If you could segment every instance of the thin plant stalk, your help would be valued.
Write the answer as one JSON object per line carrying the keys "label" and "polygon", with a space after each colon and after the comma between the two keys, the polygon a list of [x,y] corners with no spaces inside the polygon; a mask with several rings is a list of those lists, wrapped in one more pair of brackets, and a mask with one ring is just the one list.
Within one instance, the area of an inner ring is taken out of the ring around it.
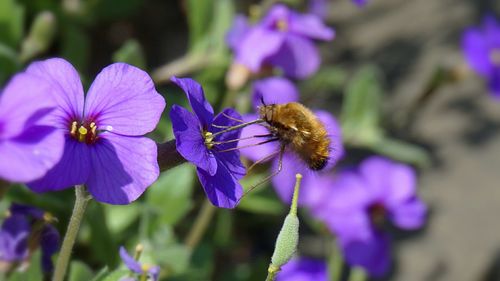
{"label": "thin plant stalk", "polygon": [[75,203],[71,217],[68,226],[56,264],[52,281],[63,281],[66,274],[68,265],[71,257],[73,247],[88,203],[91,198],[85,189],[84,185],[76,185],[75,188],[75,194],[76,196]]}
{"label": "thin plant stalk", "polygon": [[194,223],[189,232],[185,241],[185,245],[190,249],[194,249],[200,241],[206,231],[208,226],[212,219],[215,213],[216,209],[208,200],[205,200],[198,214]]}

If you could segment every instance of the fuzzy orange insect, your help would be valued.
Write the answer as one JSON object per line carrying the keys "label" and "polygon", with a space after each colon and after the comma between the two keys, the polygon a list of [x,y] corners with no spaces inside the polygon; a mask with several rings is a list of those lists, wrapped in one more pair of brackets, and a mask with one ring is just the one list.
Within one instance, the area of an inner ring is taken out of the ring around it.
{"label": "fuzzy orange insect", "polygon": [[286,147],[290,147],[308,166],[310,169],[318,171],[325,167],[330,157],[330,139],[323,123],[307,108],[300,103],[290,102],[292,103],[263,105],[259,107],[260,118],[266,122],[271,133],[282,144],[282,150]]}

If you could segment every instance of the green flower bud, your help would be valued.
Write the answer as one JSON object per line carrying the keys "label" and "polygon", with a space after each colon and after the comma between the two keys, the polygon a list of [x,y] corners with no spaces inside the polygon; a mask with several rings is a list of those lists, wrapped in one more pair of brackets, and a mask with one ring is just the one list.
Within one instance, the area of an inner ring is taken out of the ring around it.
{"label": "green flower bud", "polygon": [[300,182],[302,178],[302,174],[297,174],[292,203],[289,214],[285,218],[282,228],[277,238],[274,252],[271,259],[271,263],[268,269],[268,280],[273,280],[280,268],[292,258],[297,249],[299,237],[299,220],[297,216],[297,205],[300,186]]}
{"label": "green flower bud", "polygon": [[56,19],[53,13],[49,11],[45,11],[38,14],[34,20],[29,33],[28,37],[23,41],[21,50],[20,59],[22,61],[27,61],[40,54],[46,51],[52,42],[55,34],[56,28]]}

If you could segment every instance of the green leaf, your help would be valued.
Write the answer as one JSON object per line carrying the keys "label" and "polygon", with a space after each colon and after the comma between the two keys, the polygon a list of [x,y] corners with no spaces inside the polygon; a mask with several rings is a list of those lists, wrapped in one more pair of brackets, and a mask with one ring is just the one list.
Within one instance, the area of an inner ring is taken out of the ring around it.
{"label": "green leaf", "polygon": [[191,165],[181,165],[161,174],[159,178],[148,190],[146,196],[148,204],[158,216],[158,223],[161,224],[175,225],[179,220],[183,218],[192,207],[192,197],[194,178],[193,174],[194,170]]}
{"label": "green leaf", "polygon": [[378,72],[376,68],[372,66],[366,66],[357,72],[348,84],[342,109],[341,116],[341,120],[344,138],[345,141],[351,143],[359,145],[367,145],[378,141],[382,135],[382,131],[380,127],[382,90],[378,78]]}
{"label": "green leaf", "polygon": [[113,62],[124,62],[135,66],[142,69],[146,69],[146,62],[143,50],[140,44],[137,40],[133,39],[128,39],[113,55]]}
{"label": "green leaf", "polygon": [[188,20],[190,40],[190,48],[193,49],[205,36],[207,34],[208,28],[210,25],[210,19],[212,15],[213,5],[213,1],[186,0],[186,8]]}
{"label": "green leaf", "polygon": [[18,271],[14,271],[10,276],[8,280],[9,281],[14,281],[37,280],[43,280],[43,273],[41,267],[41,255],[39,250],[37,250],[31,257],[28,269],[27,270],[22,272]]}
{"label": "green leaf", "polygon": [[2,0],[0,3],[0,42],[7,45],[12,48],[17,48],[18,44],[19,44],[23,34],[24,13],[24,9],[22,5],[18,4],[16,0]]}
{"label": "green leaf", "polygon": [[319,92],[327,92],[329,93],[333,90],[338,90],[342,89],[347,80],[347,74],[344,68],[337,66],[328,66],[321,69],[309,79],[305,80],[301,85],[301,92],[308,94],[313,94],[315,95]]}
{"label": "green leaf", "polygon": [[68,281],[87,281],[92,279],[93,273],[89,266],[88,267],[85,263],[78,261],[72,261],[70,267]]}
{"label": "green leaf", "polygon": [[277,199],[259,195],[253,195],[249,194],[244,197],[240,202],[237,209],[246,211],[257,214],[272,215],[280,215],[284,213],[286,209],[282,202],[277,200]]}
{"label": "green leaf", "polygon": [[90,52],[90,41],[86,33],[80,26],[73,24],[66,24],[63,28],[62,32],[61,49],[61,56],[71,62],[75,67],[75,68],[81,72],[85,72],[87,68],[89,62]]}
{"label": "green leaf", "polygon": [[118,235],[124,231],[128,227],[138,219],[141,211],[142,205],[140,202],[136,202],[128,205],[103,205],[106,216],[106,223],[110,231],[112,236]]}
{"label": "green leaf", "polygon": [[428,152],[424,149],[422,147],[399,140],[387,138],[384,138],[379,141],[370,147],[378,153],[389,157],[396,160],[419,166],[420,168],[427,167],[430,163],[430,156]]}
{"label": "green leaf", "polygon": [[212,18],[211,29],[211,34],[210,38],[213,43],[218,45],[214,49],[220,50],[225,49],[226,44],[225,41],[226,34],[232,25],[235,11],[234,2],[233,0],[219,0],[214,2],[214,9]]}
{"label": "green leaf", "polygon": [[116,270],[109,273],[103,278],[100,280],[105,281],[118,281],[123,277],[129,276],[130,272],[129,270],[122,269],[118,269],[120,270]]}
{"label": "green leaf", "polygon": [[102,264],[106,264],[110,266],[116,265],[118,253],[118,248],[111,232],[107,224],[106,213],[102,204],[95,202],[90,202],[87,212],[85,216],[87,224],[90,230],[90,244],[94,259]]}
{"label": "green leaf", "polygon": [[107,266],[103,268],[93,277],[92,281],[102,281],[109,273],[109,269]]}

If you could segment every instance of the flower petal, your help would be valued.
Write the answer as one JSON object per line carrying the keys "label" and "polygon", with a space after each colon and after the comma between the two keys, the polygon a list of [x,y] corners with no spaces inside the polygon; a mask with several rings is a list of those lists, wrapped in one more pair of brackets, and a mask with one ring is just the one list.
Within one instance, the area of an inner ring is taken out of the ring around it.
{"label": "flower petal", "polygon": [[132,271],[138,274],[142,274],[142,269],[141,264],[137,261],[131,256],[130,256],[126,250],[122,245],[119,250],[119,254],[122,260],[127,267],[128,268]]}
{"label": "flower petal", "polygon": [[319,281],[328,281],[328,272],[327,265],[326,261],[307,258],[294,258],[284,265],[282,267],[276,278],[277,281],[312,281],[310,280]]}
{"label": "flower petal", "polygon": [[260,27],[255,27],[249,31],[235,52],[237,62],[246,66],[253,72],[258,72],[266,59],[278,52],[284,41],[284,34],[282,33],[270,30]]}
{"label": "flower petal", "polygon": [[40,178],[44,175],[59,162],[63,154],[64,142],[64,137],[60,130],[53,127],[35,125],[37,126],[30,126],[20,135],[10,140],[0,141],[0,154],[2,158],[0,162],[0,178],[13,182],[29,182]]}
{"label": "flower petal", "polygon": [[182,78],[172,77],[171,81],[181,88],[185,93],[192,108],[195,114],[205,129],[208,129],[208,125],[211,124],[214,116],[214,112],[212,107],[205,97],[203,89],[199,83],[194,80],[190,78]]}
{"label": "flower petal", "polygon": [[28,185],[33,191],[38,192],[57,191],[77,185],[85,183],[90,173],[90,148],[86,144],[78,142],[69,136],[66,136],[63,155],[60,161],[41,178],[32,182],[28,183]]}
{"label": "flower petal", "polygon": [[259,106],[261,106],[263,101],[265,105],[273,104],[282,104],[291,102],[295,102],[299,100],[299,93],[297,89],[293,83],[289,80],[284,78],[278,77],[269,78],[258,80],[253,83],[252,100],[254,108],[257,112]]}
{"label": "flower petal", "polygon": [[387,234],[379,232],[376,232],[370,240],[346,241],[340,240],[341,247],[344,253],[346,260],[350,265],[363,267],[371,276],[377,277],[381,277],[389,271],[391,265],[390,244],[390,240]]}
{"label": "flower petal", "polygon": [[238,181],[224,165],[218,159],[218,167],[215,175],[211,175],[199,168],[197,170],[198,177],[203,187],[208,198],[214,206],[222,208],[235,208],[243,194],[243,189]]}
{"label": "flower petal", "polygon": [[333,39],[335,35],[334,30],[324,24],[320,17],[312,14],[306,14],[302,15],[297,13],[292,13],[289,20],[289,31],[308,38],[328,41]]}
{"label": "flower petal", "polygon": [[[219,159],[235,178],[240,179],[246,175],[246,169],[240,159],[240,154],[239,150],[235,150],[218,153],[214,149],[213,154]],[[237,120],[241,120],[242,116],[233,109],[228,108],[216,116],[212,125],[215,124],[222,126],[234,126],[240,124]],[[222,134],[215,138],[215,142],[226,142],[240,138],[241,129],[237,129]],[[238,146],[238,142],[228,142],[228,143],[216,145],[216,149],[220,151],[229,149],[233,149]],[[224,129],[222,128],[212,127],[212,132],[216,133]]]}
{"label": "flower petal", "polygon": [[203,139],[199,120],[195,115],[186,109],[177,105],[173,105],[170,114],[172,122],[173,130],[176,141],[176,146],[177,150],[184,158],[198,167],[206,171],[211,175],[215,175],[217,168],[217,162],[214,155],[208,151]]}
{"label": "flower petal", "polygon": [[60,244],[60,236],[58,231],[51,225],[45,225],[42,231],[40,238],[40,244],[42,255],[41,259],[42,264],[42,268],[44,272],[53,272],[52,256],[59,250]]}
{"label": "flower petal", "polygon": [[397,209],[392,210],[391,214],[391,218],[394,224],[400,228],[410,230],[417,229],[423,226],[425,222],[427,209],[425,204],[421,200],[417,198],[412,198],[414,199],[408,200],[405,204],[401,204]]}
{"label": "flower petal", "polygon": [[112,131],[113,133],[132,136],[140,136],[152,131],[156,126],[165,107],[165,100],[155,89],[153,81],[147,73],[136,67],[123,63],[114,63],[101,71],[92,84],[86,97],[84,114],[87,121],[94,121],[100,130]]}
{"label": "flower petal", "polygon": [[239,14],[235,16],[235,17],[231,28],[226,35],[226,42],[231,49],[235,50],[242,41],[245,36],[250,29],[250,25],[249,24],[246,16]]}
{"label": "flower petal", "polygon": [[27,242],[31,228],[28,218],[25,216],[17,214],[14,214],[3,221],[0,231],[0,260],[4,260],[13,262],[17,261],[21,261],[27,257],[28,253],[28,247]]}
{"label": "flower petal", "polygon": [[415,172],[410,166],[394,162],[386,158],[378,156],[372,156],[372,157],[365,159],[361,164],[359,169],[361,174],[367,182],[366,186],[370,189],[375,198],[385,204],[387,208],[392,209],[398,208],[399,205],[404,203],[415,196],[416,188],[416,176]]}
{"label": "flower petal", "polygon": [[51,110],[55,109],[57,105],[52,95],[53,87],[43,79],[31,74],[23,73],[14,76],[0,93],[0,140],[17,136],[23,132],[28,124],[26,124],[32,117],[41,118],[45,115],[52,114]]}
{"label": "flower petal", "polygon": [[84,107],[84,96],[83,89],[78,72],[75,69],[70,63],[63,59],[59,58],[53,58],[42,61],[31,63],[26,72],[36,75],[45,79],[50,82],[54,89],[53,97],[55,98],[58,105],[58,109],[56,113],[58,117],[59,126],[62,128],[66,128],[71,120],[81,120]]}
{"label": "flower petal", "polygon": [[[283,202],[290,203],[293,195],[294,187],[296,180],[296,174],[298,173],[302,174],[304,180],[310,176],[310,172],[304,164],[297,156],[290,152],[285,152],[282,159],[282,170],[271,179],[275,190],[280,198]],[[273,158],[274,159],[269,173],[273,174],[278,171],[279,167],[279,155]],[[299,197],[299,202],[302,206],[303,200],[302,194],[307,191],[303,191],[306,189],[301,187]]]}
{"label": "flower petal", "polygon": [[462,47],[466,60],[473,70],[484,76],[489,77],[492,68],[492,64],[490,60],[489,53],[489,48],[487,40],[480,30],[473,28],[469,28],[463,32],[462,39]]}
{"label": "flower petal", "polygon": [[318,51],[312,41],[300,36],[292,34],[287,34],[286,38],[280,50],[274,53],[274,55],[268,59],[270,63],[282,69],[286,75],[295,78],[304,79],[316,72],[320,64],[320,59]]}
{"label": "flower petal", "polygon": [[118,135],[111,133],[101,135],[101,139],[91,147],[90,159],[92,167],[87,183],[88,190],[95,200],[105,203],[114,204],[128,204],[137,199],[159,176],[159,168],[157,160],[157,147],[155,142],[145,137],[138,137]]}

